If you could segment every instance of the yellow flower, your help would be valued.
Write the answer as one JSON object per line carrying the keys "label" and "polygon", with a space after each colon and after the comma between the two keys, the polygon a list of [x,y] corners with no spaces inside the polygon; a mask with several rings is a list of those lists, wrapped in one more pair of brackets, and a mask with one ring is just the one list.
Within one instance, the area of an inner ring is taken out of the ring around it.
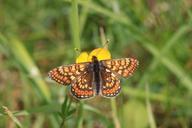
{"label": "yellow flower", "polygon": [[89,62],[87,61],[88,59],[88,53],[86,52],[82,52],[76,59],[76,63]]}
{"label": "yellow flower", "polygon": [[88,57],[88,61],[91,61],[93,56],[96,56],[99,61],[102,60],[104,60],[111,59],[111,55],[109,51],[107,49],[103,48],[99,48],[95,49],[90,53]]}
{"label": "yellow flower", "polygon": [[88,56],[88,53],[87,52],[83,52],[77,57],[76,62],[77,63],[87,62],[91,62],[92,61],[92,57],[95,56],[96,56],[99,61],[102,60],[104,60],[111,59],[111,55],[109,51],[107,49],[103,48],[98,48],[96,49],[95,49],[92,51],[91,52]]}

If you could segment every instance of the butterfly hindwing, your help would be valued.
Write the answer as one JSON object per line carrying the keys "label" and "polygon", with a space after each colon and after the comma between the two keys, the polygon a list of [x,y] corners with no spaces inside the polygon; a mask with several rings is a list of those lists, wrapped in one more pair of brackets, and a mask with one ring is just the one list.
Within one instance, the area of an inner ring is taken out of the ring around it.
{"label": "butterfly hindwing", "polygon": [[120,84],[120,80],[118,76],[112,72],[107,68],[103,67],[101,70],[101,95],[105,97],[113,97],[119,94],[121,89]]}
{"label": "butterfly hindwing", "polygon": [[126,78],[132,75],[132,74],[135,70],[138,65],[138,61],[136,59],[130,58],[124,58],[120,59],[116,59],[106,60],[101,61],[104,66],[113,72],[117,73],[117,74]]}
{"label": "butterfly hindwing", "polygon": [[48,74],[49,77],[55,81],[60,84],[67,85],[71,84],[73,80],[79,76],[81,74],[83,74],[89,63],[77,63],[79,64],[74,64],[66,66],[62,66],[52,69]]}
{"label": "butterfly hindwing", "polygon": [[74,80],[71,85],[71,92],[74,97],[78,99],[85,99],[93,97],[95,94],[95,89],[93,88],[95,83],[93,81],[93,73],[94,72],[90,71],[90,68],[86,68],[88,69],[84,72],[85,73],[81,75]]}

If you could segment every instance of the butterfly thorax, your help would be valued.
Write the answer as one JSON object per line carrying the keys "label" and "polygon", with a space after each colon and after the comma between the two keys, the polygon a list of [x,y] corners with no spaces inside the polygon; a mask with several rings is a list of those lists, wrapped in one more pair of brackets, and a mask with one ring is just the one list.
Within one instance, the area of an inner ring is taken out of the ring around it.
{"label": "butterfly thorax", "polygon": [[97,58],[98,57],[93,56],[92,58],[93,66],[93,70],[94,78],[96,89],[96,95],[98,95],[100,91],[100,67],[99,62]]}

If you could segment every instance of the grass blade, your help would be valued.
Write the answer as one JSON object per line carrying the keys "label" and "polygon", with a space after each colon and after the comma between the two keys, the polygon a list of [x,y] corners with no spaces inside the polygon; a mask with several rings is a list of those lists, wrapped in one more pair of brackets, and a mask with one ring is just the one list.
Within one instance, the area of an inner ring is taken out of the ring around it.
{"label": "grass blade", "polygon": [[46,102],[50,102],[50,97],[51,95],[48,87],[43,80],[39,70],[35,64],[25,48],[20,41],[15,38],[10,38],[10,40],[8,44],[10,49],[16,60],[20,65],[27,73],[27,74],[35,84],[33,84],[34,86],[34,88],[36,88],[38,92],[41,96]]}
{"label": "grass blade", "polygon": [[149,98],[149,87],[147,83],[146,86],[146,102],[147,108],[148,118],[150,126],[150,128],[156,128],[155,118],[154,118],[151,105]]}
{"label": "grass blade", "polygon": [[3,106],[2,107],[3,109],[5,114],[12,120],[13,120],[13,121],[16,125],[18,128],[23,128],[22,124],[20,122],[13,114],[7,107]]}

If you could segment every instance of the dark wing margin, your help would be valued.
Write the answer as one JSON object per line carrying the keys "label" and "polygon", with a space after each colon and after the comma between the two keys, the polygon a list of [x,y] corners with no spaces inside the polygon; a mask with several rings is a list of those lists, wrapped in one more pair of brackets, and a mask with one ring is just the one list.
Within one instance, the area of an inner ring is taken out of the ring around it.
{"label": "dark wing margin", "polygon": [[92,97],[95,96],[95,83],[93,81],[93,73],[90,68],[87,68],[87,70],[85,70],[84,74],[81,75],[74,80],[71,85],[71,92],[73,96],[77,99],[87,99]]}
{"label": "dark wing margin", "polygon": [[118,75],[126,78],[132,75],[133,73],[136,69],[139,63],[137,59],[131,58],[124,58],[120,59],[116,59],[106,60],[102,60],[101,62],[104,66],[105,67],[112,71],[113,72],[117,73]]}
{"label": "dark wing margin", "polygon": [[64,66],[57,67],[53,69],[50,72],[49,70],[48,76],[53,80],[60,84],[64,85],[68,85],[72,83],[72,81],[80,75],[84,74],[84,72],[88,66],[90,64],[88,63],[79,63],[75,64]]}
{"label": "dark wing margin", "polygon": [[113,97],[117,96],[120,92],[121,91],[120,82],[119,75],[118,77],[115,73],[111,72],[108,68],[103,67],[101,70],[101,93],[100,91],[101,96],[106,97]]}

